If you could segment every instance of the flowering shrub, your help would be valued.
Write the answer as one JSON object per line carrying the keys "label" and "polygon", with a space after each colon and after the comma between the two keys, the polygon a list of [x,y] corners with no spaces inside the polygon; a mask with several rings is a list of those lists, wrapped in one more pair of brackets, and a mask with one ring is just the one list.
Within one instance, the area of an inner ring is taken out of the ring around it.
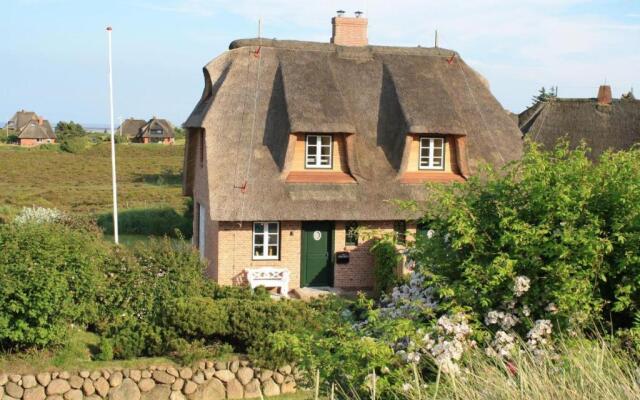
{"label": "flowering shrub", "polygon": [[424,286],[431,288],[439,313],[466,311],[474,321],[486,321],[492,332],[513,330],[523,337],[533,328],[536,320],[549,320],[560,328],[578,329],[596,322],[613,322],[614,328],[629,326],[634,314],[640,310],[640,259],[637,255],[640,247],[640,150],[605,154],[596,164],[588,160],[586,149],[570,150],[564,143],[545,153],[532,144],[522,159],[499,173],[489,170],[481,177],[475,177],[462,184],[432,187],[427,204],[405,203],[407,207],[424,208],[425,218],[433,232],[430,238],[425,235],[418,237],[411,251],[417,270],[425,275]]}
{"label": "flowering shrub", "polygon": [[34,207],[24,207],[19,214],[15,217],[14,222],[17,224],[22,224],[33,223],[37,224],[46,223],[56,223],[61,221],[65,216],[60,210],[55,209],[40,207],[32,206]]}

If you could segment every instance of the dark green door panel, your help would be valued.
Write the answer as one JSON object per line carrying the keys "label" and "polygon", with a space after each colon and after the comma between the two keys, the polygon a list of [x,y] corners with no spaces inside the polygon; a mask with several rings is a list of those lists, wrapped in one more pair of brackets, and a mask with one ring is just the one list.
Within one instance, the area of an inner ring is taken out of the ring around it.
{"label": "dark green door panel", "polygon": [[333,223],[324,221],[319,222],[313,221],[302,223],[301,276],[301,285],[315,287],[333,285],[333,263],[332,259],[333,247]]}

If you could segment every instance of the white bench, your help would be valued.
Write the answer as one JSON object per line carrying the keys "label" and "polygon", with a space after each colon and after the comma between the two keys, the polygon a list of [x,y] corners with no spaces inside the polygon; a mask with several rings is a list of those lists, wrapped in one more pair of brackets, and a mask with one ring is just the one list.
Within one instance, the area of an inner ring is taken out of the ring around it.
{"label": "white bench", "polygon": [[265,268],[249,268],[245,269],[248,281],[252,290],[259,286],[263,286],[267,288],[280,288],[280,292],[283,297],[288,297],[290,274],[287,269],[279,268],[263,267]]}

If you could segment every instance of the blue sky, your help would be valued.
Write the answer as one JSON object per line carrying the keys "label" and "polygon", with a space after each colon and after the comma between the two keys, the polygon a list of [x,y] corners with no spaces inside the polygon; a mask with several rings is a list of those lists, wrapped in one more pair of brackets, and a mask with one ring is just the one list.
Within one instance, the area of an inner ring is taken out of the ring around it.
{"label": "blue sky", "polygon": [[558,85],[560,97],[594,97],[601,82],[611,83],[615,97],[635,86],[637,98],[640,89],[640,0],[481,0],[465,1],[447,0],[327,0],[323,1],[281,0],[0,0],[0,118],[7,119],[19,108],[32,109],[52,121],[65,120],[105,124],[108,120],[105,26],[113,25],[116,116],[148,118],[153,115],[165,117],[178,124],[184,121],[199,98],[203,87],[202,66],[225,50],[232,39],[256,36],[258,17],[263,19],[263,36],[281,39],[328,41],[331,32],[330,19],[337,9],[364,11],[369,19],[369,39],[372,44],[415,46],[432,46],[435,28],[439,31],[440,45],[460,52],[463,58],[489,80],[493,93],[505,107],[517,113],[529,104],[531,96],[542,86]]}

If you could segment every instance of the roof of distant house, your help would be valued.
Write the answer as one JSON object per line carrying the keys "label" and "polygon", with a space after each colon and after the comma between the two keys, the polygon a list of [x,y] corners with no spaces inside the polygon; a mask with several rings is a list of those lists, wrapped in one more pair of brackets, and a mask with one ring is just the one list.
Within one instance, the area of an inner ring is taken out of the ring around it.
{"label": "roof of distant house", "polygon": [[583,141],[591,150],[591,157],[595,158],[607,150],[619,150],[628,149],[640,141],[640,101],[628,95],[620,99],[613,99],[610,95],[610,88],[606,89],[600,88],[604,97],[598,98],[554,98],[538,103],[521,113],[519,117],[519,125],[524,135],[548,148],[554,146],[560,139],[566,139],[572,148],[579,146]]}

